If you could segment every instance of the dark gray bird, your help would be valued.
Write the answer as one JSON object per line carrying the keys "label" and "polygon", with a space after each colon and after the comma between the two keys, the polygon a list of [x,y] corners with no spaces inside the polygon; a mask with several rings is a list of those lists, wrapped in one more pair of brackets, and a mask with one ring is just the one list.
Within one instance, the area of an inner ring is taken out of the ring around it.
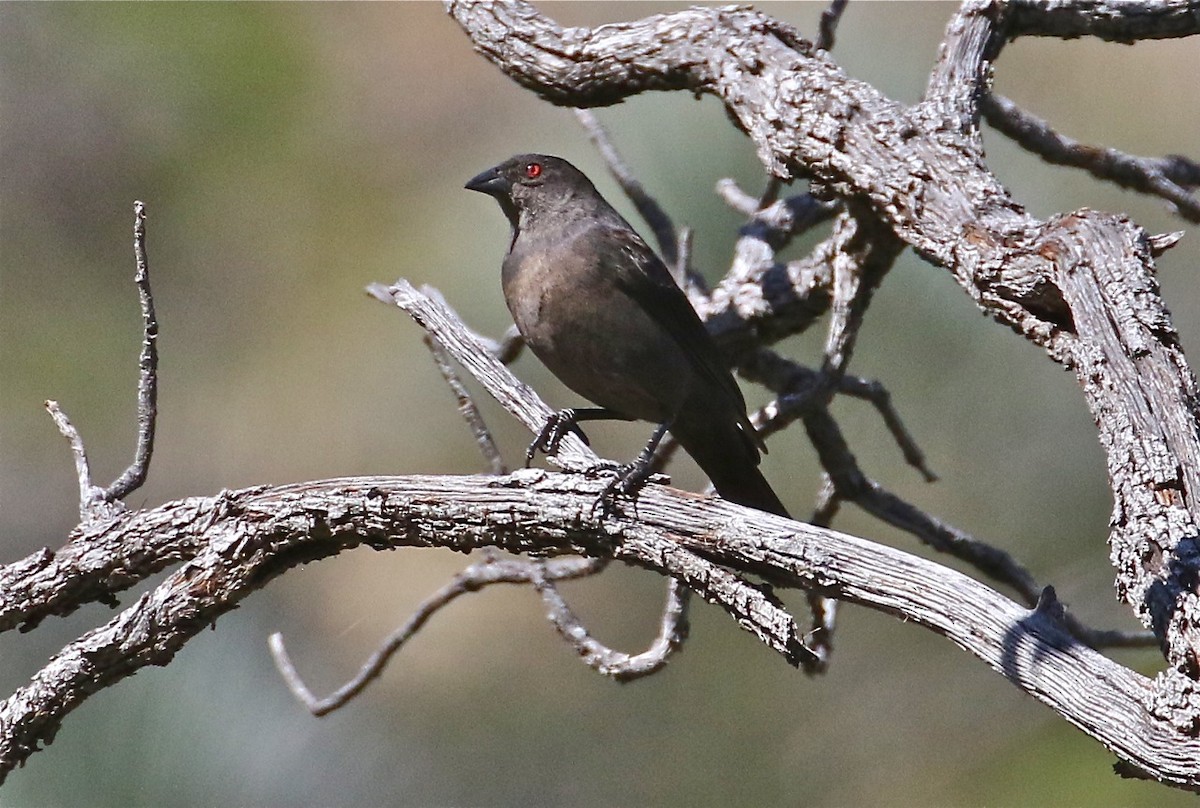
{"label": "dark gray bird", "polygon": [[580,170],[559,157],[524,153],[472,178],[464,187],[495,197],[512,226],[512,240],[502,266],[503,292],[515,322],[528,347],[564,384],[601,408],[562,411],[533,445],[548,451],[576,421],[601,418],[640,419],[661,425],[648,447],[622,480],[625,492],[645,481],[651,451],[667,429],[707,475],[720,496],[739,504],[786,516],[786,510],[759,470],[759,450],[766,450],[747,418],[744,399],[711,336],[663,263]]}

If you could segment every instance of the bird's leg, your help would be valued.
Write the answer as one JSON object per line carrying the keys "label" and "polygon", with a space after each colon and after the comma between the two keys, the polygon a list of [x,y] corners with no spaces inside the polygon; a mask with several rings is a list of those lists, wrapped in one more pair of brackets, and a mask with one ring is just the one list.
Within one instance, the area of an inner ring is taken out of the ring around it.
{"label": "bird's leg", "polygon": [[654,473],[654,459],[655,451],[670,427],[671,422],[667,421],[657,427],[644,448],[633,462],[620,468],[615,479],[608,484],[598,499],[595,505],[601,505],[604,514],[611,511],[618,495],[632,496],[636,494]]}
{"label": "bird's leg", "polygon": [[590,445],[589,439],[578,425],[579,421],[598,420],[633,420],[611,410],[604,408],[567,408],[558,411],[547,418],[546,422],[535,438],[527,448],[525,465],[527,469],[538,451],[548,455],[555,453],[562,438],[569,432],[573,432],[586,444]]}

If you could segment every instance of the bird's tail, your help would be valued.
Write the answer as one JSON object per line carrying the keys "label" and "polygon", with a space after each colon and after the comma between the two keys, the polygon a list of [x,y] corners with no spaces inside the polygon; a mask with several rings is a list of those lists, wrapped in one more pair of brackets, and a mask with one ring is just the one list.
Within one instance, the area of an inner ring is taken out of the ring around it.
{"label": "bird's tail", "polygon": [[703,423],[691,423],[683,413],[671,426],[671,432],[685,450],[708,476],[718,494],[729,501],[785,517],[790,516],[776,494],[759,469],[759,452],[752,439],[741,430],[735,422],[727,421],[715,427],[710,419]]}

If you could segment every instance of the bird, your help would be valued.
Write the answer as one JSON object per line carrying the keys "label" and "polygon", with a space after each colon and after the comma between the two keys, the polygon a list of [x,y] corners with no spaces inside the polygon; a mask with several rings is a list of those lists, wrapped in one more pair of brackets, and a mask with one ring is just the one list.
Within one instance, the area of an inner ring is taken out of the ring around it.
{"label": "bird", "polygon": [[565,431],[578,430],[578,421],[606,418],[647,421],[658,425],[645,450],[619,475],[620,491],[633,494],[649,477],[654,448],[668,430],[708,477],[718,495],[734,503],[787,517],[787,511],[759,468],[760,453],[767,449],[747,416],[744,397],[713,338],[665,265],[628,222],[604,199],[584,173],[563,158],[540,154],[519,154],[471,178],[464,188],[495,197],[511,226],[511,238],[501,271],[503,295],[519,332],[530,350],[562,383],[598,407],[565,409],[552,416],[528,452],[553,451]]}

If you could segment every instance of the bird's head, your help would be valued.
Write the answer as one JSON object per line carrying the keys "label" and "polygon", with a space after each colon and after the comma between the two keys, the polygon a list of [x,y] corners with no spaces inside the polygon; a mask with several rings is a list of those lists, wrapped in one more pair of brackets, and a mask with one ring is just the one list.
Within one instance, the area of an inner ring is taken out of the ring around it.
{"label": "bird's head", "polygon": [[578,207],[578,202],[597,196],[593,185],[584,174],[567,161],[553,156],[537,154],[521,154],[479,174],[466,183],[465,188],[487,194],[496,198],[514,228],[519,228],[522,215],[535,215],[541,212]]}

